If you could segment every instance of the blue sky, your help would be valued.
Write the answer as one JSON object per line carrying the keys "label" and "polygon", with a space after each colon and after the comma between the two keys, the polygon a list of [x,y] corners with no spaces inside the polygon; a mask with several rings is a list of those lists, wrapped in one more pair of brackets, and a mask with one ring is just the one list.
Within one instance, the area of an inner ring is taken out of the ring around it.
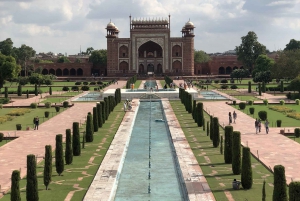
{"label": "blue sky", "polygon": [[171,36],[180,38],[182,26],[190,19],[195,25],[195,49],[207,51],[207,53],[222,52],[233,49],[241,43],[241,37],[246,35],[250,31],[254,31],[258,36],[258,40],[267,47],[270,51],[284,49],[290,39],[300,40],[300,0],[284,0],[280,1],[264,0],[53,0],[49,1],[43,0],[0,0],[0,41],[11,38],[17,48],[23,44],[31,46],[38,52],[49,52],[75,54],[79,52],[80,46],[83,51],[88,47],[96,49],[106,49],[105,27],[110,20],[120,29],[119,37],[129,37],[129,15],[131,14],[133,18],[166,17],[171,14]]}

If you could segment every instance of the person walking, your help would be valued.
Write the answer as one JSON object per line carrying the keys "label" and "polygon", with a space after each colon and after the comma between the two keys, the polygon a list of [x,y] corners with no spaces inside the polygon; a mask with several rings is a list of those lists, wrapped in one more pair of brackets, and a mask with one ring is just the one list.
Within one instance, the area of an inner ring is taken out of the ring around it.
{"label": "person walking", "polygon": [[34,126],[35,124],[34,130],[38,130],[39,122],[39,118],[37,115],[34,119]]}
{"label": "person walking", "polygon": [[257,119],[255,121],[255,125],[256,133],[257,135],[259,128],[259,123]]}
{"label": "person walking", "polygon": [[232,122],[232,116],[230,111],[229,114],[229,126]]}
{"label": "person walking", "polygon": [[126,100],[123,105],[124,105],[124,112],[126,112],[126,105],[127,107]]}
{"label": "person walking", "polygon": [[268,134],[269,130],[269,123],[267,119],[266,118],[265,123],[266,134]]}
{"label": "person walking", "polygon": [[233,113],[233,118],[235,124],[236,122],[235,123],[237,116],[237,115],[235,111]]}
{"label": "person walking", "polygon": [[259,118],[258,122],[259,132],[261,132],[261,120]]}

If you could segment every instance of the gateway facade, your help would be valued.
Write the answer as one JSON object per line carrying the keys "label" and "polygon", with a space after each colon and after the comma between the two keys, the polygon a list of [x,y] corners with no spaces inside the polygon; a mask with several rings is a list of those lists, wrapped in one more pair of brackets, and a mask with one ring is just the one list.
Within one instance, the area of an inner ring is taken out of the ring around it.
{"label": "gateway facade", "polygon": [[182,29],[182,37],[171,37],[170,34],[170,14],[168,18],[146,19],[132,19],[130,15],[130,38],[119,38],[119,30],[111,21],[107,26],[107,76],[125,76],[136,74],[145,75],[150,74],[161,75],[165,74],[172,75],[194,75],[194,25],[192,22],[188,21]]}

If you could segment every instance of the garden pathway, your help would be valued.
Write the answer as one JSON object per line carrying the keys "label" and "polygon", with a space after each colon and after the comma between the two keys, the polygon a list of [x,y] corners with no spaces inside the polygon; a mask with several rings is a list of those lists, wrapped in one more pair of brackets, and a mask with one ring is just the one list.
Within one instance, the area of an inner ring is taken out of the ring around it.
{"label": "garden pathway", "polygon": [[[291,183],[291,180],[300,181],[300,174],[299,170],[300,160],[300,144],[280,134],[279,133],[281,128],[270,128],[269,134],[266,134],[264,126],[262,126],[262,132],[258,134],[255,133],[255,129],[254,124],[255,120],[251,117],[238,110],[236,110],[232,107],[228,105],[223,101],[218,101],[216,102],[203,102],[204,108],[208,113],[218,117],[220,125],[224,126],[228,125],[228,113],[231,112],[236,111],[237,115],[237,119],[236,124],[232,124],[235,131],[241,131],[241,136],[242,144],[249,147],[251,149],[251,153],[255,156],[267,167],[272,170],[275,165],[281,165],[285,166],[286,175],[287,183]],[[295,129],[293,128],[285,128],[286,130],[288,129],[292,131]]]}

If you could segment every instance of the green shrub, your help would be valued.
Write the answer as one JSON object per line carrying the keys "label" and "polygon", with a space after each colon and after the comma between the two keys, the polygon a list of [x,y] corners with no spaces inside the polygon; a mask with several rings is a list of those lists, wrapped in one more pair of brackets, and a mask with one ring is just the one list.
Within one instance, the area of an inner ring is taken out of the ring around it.
{"label": "green shrub", "polygon": [[255,111],[255,108],[251,107],[249,109],[250,114],[253,115]]}
{"label": "green shrub", "polygon": [[52,95],[52,87],[50,85],[49,90],[49,95]]}
{"label": "green shrub", "polygon": [[92,82],[91,81],[89,85],[95,85],[97,83],[93,81]]}
{"label": "green shrub", "polygon": [[58,134],[57,136],[56,134],[56,142],[55,157],[55,161],[56,171],[60,177],[61,174],[64,170],[64,162],[63,149],[62,134]]}
{"label": "green shrub", "polygon": [[48,118],[50,113],[49,111],[45,111],[44,114],[45,118]]}
{"label": "green shrub", "polygon": [[241,183],[244,189],[250,189],[252,186],[253,182],[251,161],[251,157],[250,148],[248,147],[243,147],[242,167],[241,170]]}
{"label": "green shrub", "polygon": [[233,174],[238,175],[241,173],[241,135],[239,131],[234,131],[232,135],[232,168]]}
{"label": "green shrub", "polygon": [[252,91],[251,85],[251,81],[249,81],[248,84],[248,93],[251,93]]}
{"label": "green shrub", "polygon": [[104,101],[100,101],[100,103],[102,107],[102,119],[103,125],[105,123],[106,119],[106,108],[105,107],[106,105]]}
{"label": "green shrub", "polygon": [[37,108],[37,103],[31,103],[30,106],[30,108],[35,109]]}
{"label": "green shrub", "polygon": [[88,113],[87,117],[86,126],[86,142],[93,142],[93,118],[91,114],[92,113]]}
{"label": "green shrub", "polygon": [[74,91],[79,91],[79,87],[77,86],[72,86],[71,90],[72,89]]}
{"label": "green shrub", "polygon": [[295,137],[299,138],[300,136],[300,128],[295,128],[294,131]]}
{"label": "green shrub", "polygon": [[236,104],[236,100],[233,100],[233,104],[235,107]]}
{"label": "green shrub", "polygon": [[1,103],[0,105],[0,109],[3,109],[3,105]]}
{"label": "green shrub", "polygon": [[104,83],[101,81],[97,81],[98,86],[99,85],[102,85]]}
{"label": "green shrub", "polygon": [[60,106],[55,106],[56,113],[57,112],[61,111],[60,110]]}
{"label": "green shrub", "polygon": [[81,87],[81,90],[84,91],[88,91],[89,90],[89,86],[84,85],[84,86]]}
{"label": "green shrub", "polygon": [[22,96],[22,87],[23,86],[19,85],[18,86],[17,92],[18,96]]}
{"label": "green shrub", "polygon": [[249,100],[248,103],[248,105],[252,106],[253,104],[253,100]]}
{"label": "green shrub", "polygon": [[298,99],[296,99],[295,102],[296,105],[300,105],[300,100]]}
{"label": "green shrub", "polygon": [[32,110],[25,108],[16,108],[18,109],[14,109],[5,115],[10,116],[21,116],[25,114],[26,113],[28,113]]}
{"label": "green shrub", "polygon": [[286,183],[285,170],[284,166],[280,165],[276,165],[275,167],[274,165],[274,180],[273,185],[274,183],[273,194],[273,201],[286,201],[288,200],[287,195],[287,187]]}
{"label": "green shrub", "polygon": [[233,127],[231,126],[225,126],[225,134],[224,151],[224,159],[225,163],[230,164],[232,163],[232,143]]}
{"label": "green shrub", "polygon": [[213,145],[214,147],[218,147],[219,145],[220,138],[219,129],[219,124],[218,119],[219,118],[215,117],[213,119],[213,127],[214,125],[213,129],[213,133],[214,131],[213,136]]}
{"label": "green shrub", "polygon": [[79,156],[81,153],[80,138],[79,123],[77,122],[73,122],[73,145],[72,143],[73,147],[73,155],[75,156]]}
{"label": "green shrub", "polygon": [[83,82],[83,85],[88,85],[88,82],[84,81],[86,82]]}
{"label": "green shrub", "polygon": [[280,100],[280,105],[284,105],[285,103],[285,101],[284,100]]}
{"label": "green shrub", "polygon": [[267,112],[265,111],[259,111],[258,114],[259,118],[263,121],[265,121],[267,118]]}
{"label": "green shrub", "polygon": [[268,100],[266,99],[263,100],[264,105],[268,105]]}
{"label": "green shrub", "polygon": [[244,110],[246,107],[246,103],[244,102],[240,102],[239,105],[240,110]]}
{"label": "green shrub", "polygon": [[69,104],[69,102],[68,101],[64,101],[63,103],[63,107],[66,108],[68,108]]}
{"label": "green shrub", "polygon": [[2,142],[4,138],[4,134],[2,133],[0,133],[0,142]]}
{"label": "green shrub", "polygon": [[46,108],[50,108],[52,104],[51,102],[46,102],[45,105]]}
{"label": "green shrub", "polygon": [[16,130],[22,130],[22,125],[20,124],[16,124]]}
{"label": "green shrub", "polygon": [[51,181],[52,175],[52,146],[50,145],[46,145],[45,148],[45,157],[44,161],[45,159],[44,166],[44,185],[46,186],[46,190],[48,190],[48,187]]}
{"label": "green shrub", "polygon": [[229,88],[233,89],[237,89],[238,88],[237,85],[231,85],[231,87]]}
{"label": "green shrub", "polygon": [[284,92],[284,84],[282,80],[280,83],[280,92]]}
{"label": "green shrub", "polygon": [[37,163],[35,155],[31,154],[29,155],[27,155],[27,168],[26,187],[26,200],[34,201],[38,201],[39,200],[38,191],[38,183],[36,171],[36,165]]}
{"label": "green shrub", "polygon": [[66,142],[65,157],[65,161],[67,165],[72,164],[73,158],[72,143],[71,129],[66,129]]}
{"label": "green shrub", "polygon": [[20,177],[20,171],[16,170],[15,169],[12,173],[11,180],[11,187],[10,200],[13,201],[21,201],[20,190],[19,183],[21,178]]}
{"label": "green shrub", "polygon": [[228,85],[222,85],[221,88],[223,89],[227,89],[228,87]]}
{"label": "green shrub", "polygon": [[81,85],[81,82],[75,82],[75,85]]}
{"label": "green shrub", "polygon": [[278,120],[276,121],[277,127],[281,127],[282,120]]}
{"label": "green shrub", "polygon": [[34,92],[35,96],[38,96],[38,91],[39,93],[38,88],[38,87],[36,83],[35,86]]}
{"label": "green shrub", "polygon": [[289,200],[292,201],[300,201],[300,182],[298,181],[292,181],[289,185]]}
{"label": "green shrub", "polygon": [[203,117],[204,119],[203,112],[203,104],[202,102],[198,102],[197,105],[196,111],[196,115],[197,123],[198,127],[202,127],[203,125]]}
{"label": "green shrub", "polygon": [[69,91],[69,87],[65,86],[62,88],[62,91]]}

